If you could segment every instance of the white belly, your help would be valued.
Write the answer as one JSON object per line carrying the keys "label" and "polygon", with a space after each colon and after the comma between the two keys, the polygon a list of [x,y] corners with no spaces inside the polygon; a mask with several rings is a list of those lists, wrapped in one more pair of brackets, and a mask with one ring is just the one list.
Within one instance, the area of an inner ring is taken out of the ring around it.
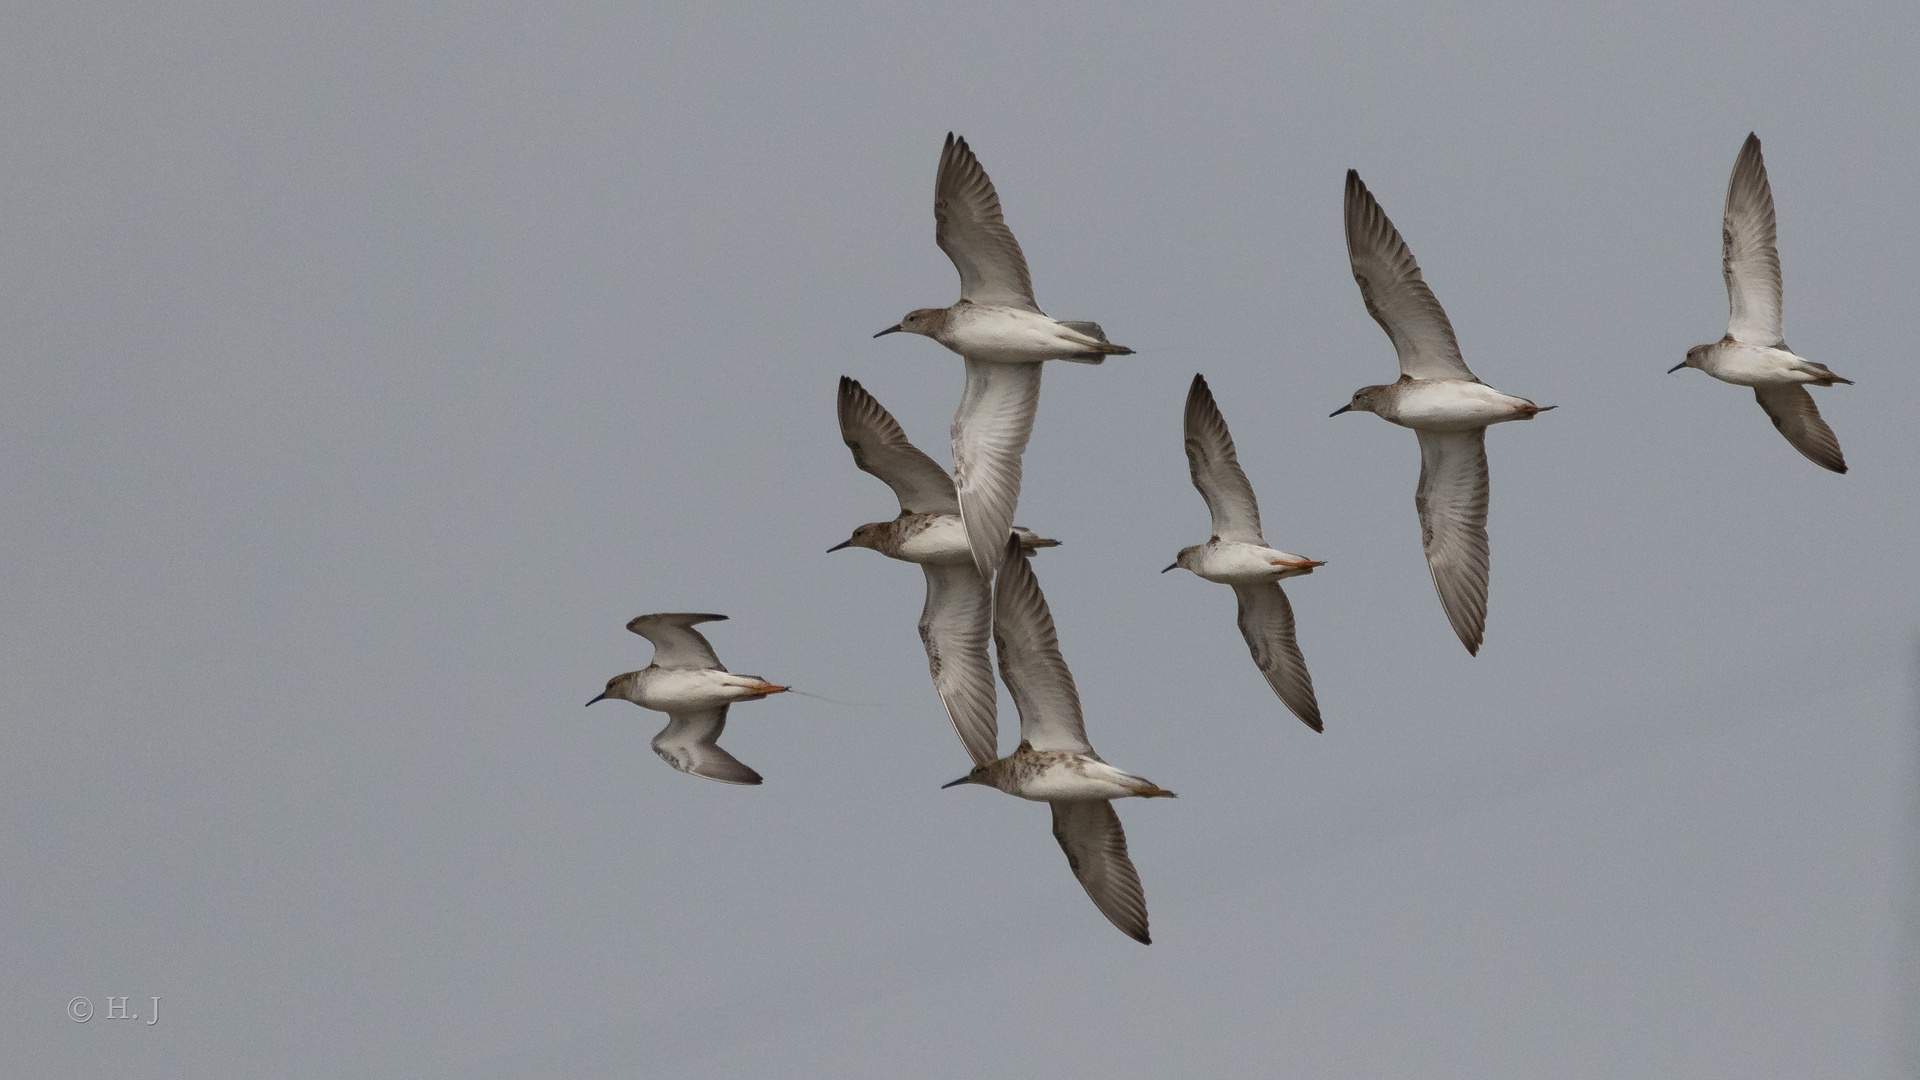
{"label": "white belly", "polygon": [[939,515],[930,519],[929,524],[900,545],[896,558],[918,564],[949,565],[972,562],[972,555],[961,518],[957,515]]}
{"label": "white belly", "polygon": [[1003,363],[1036,363],[1084,353],[1089,350],[1089,339],[1044,316],[1014,308],[981,305],[963,307],[955,311],[944,333],[935,338],[950,349],[971,359]]}
{"label": "white belly", "polygon": [[1052,765],[1036,773],[1021,777],[1020,782],[1009,793],[1025,799],[1044,802],[1065,801],[1103,801],[1135,795],[1134,784],[1140,781],[1104,763],[1087,759],[1079,759],[1073,762]]}
{"label": "white belly", "polygon": [[1789,385],[1815,381],[1813,376],[1801,369],[1805,361],[1785,349],[1736,343],[1721,343],[1710,349],[1701,366],[1702,371],[1719,380],[1742,386],[1757,387]]}
{"label": "white belly", "polygon": [[1402,385],[1379,415],[1393,423],[1416,429],[1439,432],[1471,430],[1530,415],[1531,402],[1503,394],[1481,383],[1452,380],[1415,380]]}
{"label": "white belly", "polygon": [[1275,564],[1309,562],[1301,557],[1264,546],[1233,542],[1209,543],[1203,547],[1193,572],[1209,581],[1225,584],[1260,584],[1311,572],[1311,568]]}
{"label": "white belly", "polygon": [[706,669],[662,669],[650,673],[640,681],[638,704],[649,709],[670,713],[708,710],[755,694],[750,688],[763,684],[756,677]]}

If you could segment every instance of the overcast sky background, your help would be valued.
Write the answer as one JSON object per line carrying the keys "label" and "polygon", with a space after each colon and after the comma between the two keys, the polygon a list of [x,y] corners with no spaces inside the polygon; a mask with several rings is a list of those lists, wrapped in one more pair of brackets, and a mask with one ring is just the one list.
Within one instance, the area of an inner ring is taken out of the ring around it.
{"label": "overcast sky background", "polygon": [[[1804,1077],[1920,1074],[1913,950],[1914,650],[1920,631],[1920,367],[1912,337],[1920,85],[1914,4],[1288,5],[458,5],[383,3],[11,5],[0,15],[0,634],[0,1055],[26,1076],[823,1076]],[[1097,320],[1139,356],[1048,369],[1018,520],[1065,543],[1036,560],[1102,756],[1182,795],[1119,805],[1152,912],[1153,947],[1114,931],[1073,881],[1040,806],[945,783],[966,770],[916,639],[921,574],[870,552],[824,550],[897,507],[837,438],[834,380],[855,375],[943,462],[962,364],[929,340],[869,335],[958,291],[929,212],[941,137],[966,134],[996,182],[1049,314]],[[1356,167],[1409,241],[1483,380],[1560,410],[1492,431],[1492,613],[1479,659],[1447,627],[1419,551],[1414,436],[1370,417],[1325,414],[1396,367],[1348,272],[1339,209],[1344,170]],[[1854,471],[1830,475],[1791,450],[1744,390],[1666,369],[1726,328],[1718,225],[1729,168],[1749,129],[1762,136],[1779,213],[1789,343],[1859,384],[1814,392]],[[1330,564],[1288,587],[1328,728],[1317,737],[1284,711],[1246,657],[1229,589],[1159,569],[1208,530],[1180,445],[1181,402],[1196,370],[1213,384],[1277,545]],[[650,654],[622,623],[661,609],[727,612],[710,636],[726,664],[850,704],[787,696],[735,708],[726,744],[768,780],[748,790],[674,774],[648,750],[660,715],[585,700]]]}

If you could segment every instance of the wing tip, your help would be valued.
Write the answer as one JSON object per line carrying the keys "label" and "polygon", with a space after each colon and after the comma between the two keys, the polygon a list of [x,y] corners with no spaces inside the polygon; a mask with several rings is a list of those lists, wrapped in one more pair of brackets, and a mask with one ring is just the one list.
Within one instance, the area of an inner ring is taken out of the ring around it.
{"label": "wing tip", "polygon": [[1209,405],[1214,405],[1217,413],[1217,406],[1209,384],[1202,373],[1196,373],[1190,385],[1187,401],[1187,410],[1190,415],[1204,413]]}
{"label": "wing tip", "polygon": [[1467,609],[1456,611],[1454,602],[1450,602],[1446,592],[1442,590],[1438,572],[1434,570],[1430,561],[1430,568],[1443,611],[1456,635],[1469,654],[1476,657],[1483,643],[1487,610],[1485,601],[1486,583],[1483,579],[1478,582],[1478,604],[1473,607],[1471,598],[1461,598],[1461,605]]}
{"label": "wing tip", "polygon": [[1454,628],[1459,639],[1471,656],[1476,657],[1483,643],[1484,635],[1484,625],[1468,627],[1456,624]]}
{"label": "wing tip", "polygon": [[[1761,187],[1768,190],[1768,207],[1770,211],[1770,189],[1761,144],[1756,134],[1750,132],[1737,154],[1735,165],[1729,180],[1729,200],[1734,199],[1737,191],[1752,197]],[[1729,213],[1733,208],[1729,204]]]}
{"label": "wing tip", "polygon": [[944,176],[951,169],[969,167],[975,171],[984,171],[980,166],[965,137],[949,131],[946,136],[941,156],[940,174]]}
{"label": "wing tip", "polygon": [[728,615],[713,613],[662,612],[639,615],[628,621],[625,628],[636,634],[643,634],[643,627],[657,624],[683,626],[688,627],[708,622],[730,620]]}
{"label": "wing tip", "polygon": [[1377,202],[1373,198],[1369,189],[1355,169],[1349,169],[1346,176],[1344,207],[1346,216],[1350,221],[1364,214],[1369,204],[1377,206]]}
{"label": "wing tip", "polygon": [[1802,447],[1795,443],[1795,448],[1816,465],[1842,476],[1848,472],[1848,466],[1843,456],[1836,447],[1830,457],[1824,453],[1824,448],[1812,448]]}
{"label": "wing tip", "polygon": [[[1487,614],[1484,598],[1476,608],[1456,613],[1443,595],[1442,603],[1449,620],[1459,639],[1470,655],[1476,657],[1484,641],[1485,623]],[[1485,587],[1483,583],[1481,587],[1483,596]]]}

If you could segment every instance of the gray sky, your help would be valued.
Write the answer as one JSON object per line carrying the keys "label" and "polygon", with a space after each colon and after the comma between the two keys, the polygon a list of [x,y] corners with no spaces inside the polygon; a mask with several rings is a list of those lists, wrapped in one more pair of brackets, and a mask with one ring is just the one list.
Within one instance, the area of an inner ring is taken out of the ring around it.
{"label": "gray sky", "polygon": [[[0,861],[0,1056],[31,1076],[844,1076],[1783,1077],[1891,1075],[1904,1009],[1897,961],[1913,840],[1913,648],[1920,629],[1920,368],[1910,339],[1920,130],[1915,5],[1062,5],[455,5],[13,4],[0,35],[0,492]],[[1036,560],[1101,754],[1183,796],[1121,805],[1157,942],[1143,949],[1105,923],[1072,879],[1040,808],[978,789],[937,790],[967,766],[930,686],[916,633],[921,575],[869,552],[823,550],[895,506],[850,460],[833,424],[834,379],[855,375],[942,461],[962,368],[933,342],[869,334],[958,290],[931,233],[933,167],[948,129],[967,135],[996,182],[1050,314],[1097,320],[1139,356],[1048,369],[1019,520],[1066,543]],[[1492,432],[1494,573],[1486,648],[1472,660],[1449,631],[1419,553],[1414,437],[1370,417],[1325,415],[1395,366],[1348,273],[1338,215],[1344,169],[1357,168],[1408,239],[1481,378],[1559,411]],[[1836,477],[1799,458],[1742,390],[1666,369],[1726,327],[1717,220],[1734,153],[1758,130],[1779,208],[1788,341],[1859,384],[1815,393],[1854,470]],[[1158,569],[1207,529],[1180,447],[1181,400],[1195,370],[1218,394],[1276,544],[1330,563],[1289,588],[1328,728],[1317,738],[1284,711],[1247,660],[1227,589]],[[725,611],[711,638],[727,664],[854,705],[789,696],[736,708],[727,744],[768,783],[739,790],[672,773],[647,748],[660,716],[584,700],[649,654],[621,625],[635,613]]]}

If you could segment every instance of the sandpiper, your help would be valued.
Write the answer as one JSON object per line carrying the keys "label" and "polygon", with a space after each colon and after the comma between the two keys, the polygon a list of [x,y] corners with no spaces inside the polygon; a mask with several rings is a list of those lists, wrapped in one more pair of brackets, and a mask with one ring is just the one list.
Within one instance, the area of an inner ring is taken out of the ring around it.
{"label": "sandpiper", "polygon": [[1108,355],[1131,355],[1132,349],[1110,343],[1097,323],[1054,321],[1037,307],[1022,249],[1005,223],[993,184],[964,140],[948,133],[936,180],[936,242],[953,262],[961,278],[961,300],[947,308],[917,309],[874,337],[904,331],[930,337],[966,358],[966,383],[952,427],[955,485],[975,566],[990,579],[997,568],[1017,504],[1021,477],[1021,458],[1030,436],[1039,394],[1042,362],[1056,358],[1098,364]]}
{"label": "sandpiper", "polygon": [[1723,273],[1729,297],[1730,313],[1728,332],[1720,341],[1693,347],[1669,373],[1691,366],[1721,381],[1753,388],[1757,401],[1784,437],[1810,461],[1843,475],[1848,470],[1836,437],[1822,418],[1805,385],[1853,384],[1822,365],[1795,355],[1782,338],[1782,278],[1776,243],[1776,215],[1759,140],[1750,132],[1738,155],[1728,186],[1723,217]]}
{"label": "sandpiper", "polygon": [[1213,532],[1207,543],[1183,548],[1167,571],[1182,567],[1207,580],[1232,586],[1238,599],[1238,624],[1257,667],[1284,704],[1315,732],[1324,730],[1311,679],[1296,641],[1294,616],[1279,580],[1307,574],[1324,563],[1270,548],[1263,538],[1256,497],[1238,462],[1232,436],[1203,376],[1196,373],[1188,395],[1184,420],[1185,444],[1192,480],[1210,511]]}
{"label": "sandpiper", "polygon": [[724,728],[728,706],[735,701],[756,700],[788,689],[754,675],[730,674],[720,662],[707,639],[693,627],[700,623],[727,619],[726,615],[693,613],[658,613],[636,617],[627,624],[627,629],[650,640],[656,651],[649,667],[617,676],[608,682],[605,690],[586,705],[609,699],[625,700],[670,715],[669,723],[651,742],[656,753],[674,768],[701,777],[734,784],[759,785],[763,778],[716,744]]}
{"label": "sandpiper", "polygon": [[[860,525],[848,540],[827,550],[864,546],[894,559],[921,565],[928,585],[919,627],[935,688],[965,749],[977,765],[997,758],[996,690],[987,649],[991,623],[991,598],[988,583],[973,563],[952,478],[908,440],[895,418],[854,379],[842,376],[839,386],[838,414],[842,435],[859,468],[888,484],[898,498],[900,513],[894,520]],[[1059,545],[1016,525],[1013,530],[1025,550]]]}
{"label": "sandpiper", "polygon": [[1411,251],[1354,170],[1348,170],[1345,189],[1345,229],[1352,270],[1369,313],[1387,333],[1398,354],[1401,376],[1395,383],[1364,387],[1332,415],[1361,410],[1417,432],[1423,464],[1415,498],[1423,535],[1423,544],[1436,590],[1454,630],[1471,655],[1476,654],[1483,637],[1488,591],[1489,547],[1485,528],[1489,491],[1484,429],[1492,424],[1529,418],[1553,408],[1499,392],[1481,382],[1465,365],[1448,318],[1426,283]]}
{"label": "sandpiper", "polygon": [[1118,929],[1144,944],[1151,944],[1144,896],[1111,800],[1126,797],[1173,797],[1173,793],[1144,778],[1115,769],[1096,755],[1087,738],[1075,684],[1060,652],[1051,614],[1019,540],[1010,536],[994,590],[994,634],[1001,671],[1021,719],[1021,744],[1007,757],[977,765],[969,774],[944,786],[978,784],[1051,806],[1055,834],[1076,876],[1098,908]]}

